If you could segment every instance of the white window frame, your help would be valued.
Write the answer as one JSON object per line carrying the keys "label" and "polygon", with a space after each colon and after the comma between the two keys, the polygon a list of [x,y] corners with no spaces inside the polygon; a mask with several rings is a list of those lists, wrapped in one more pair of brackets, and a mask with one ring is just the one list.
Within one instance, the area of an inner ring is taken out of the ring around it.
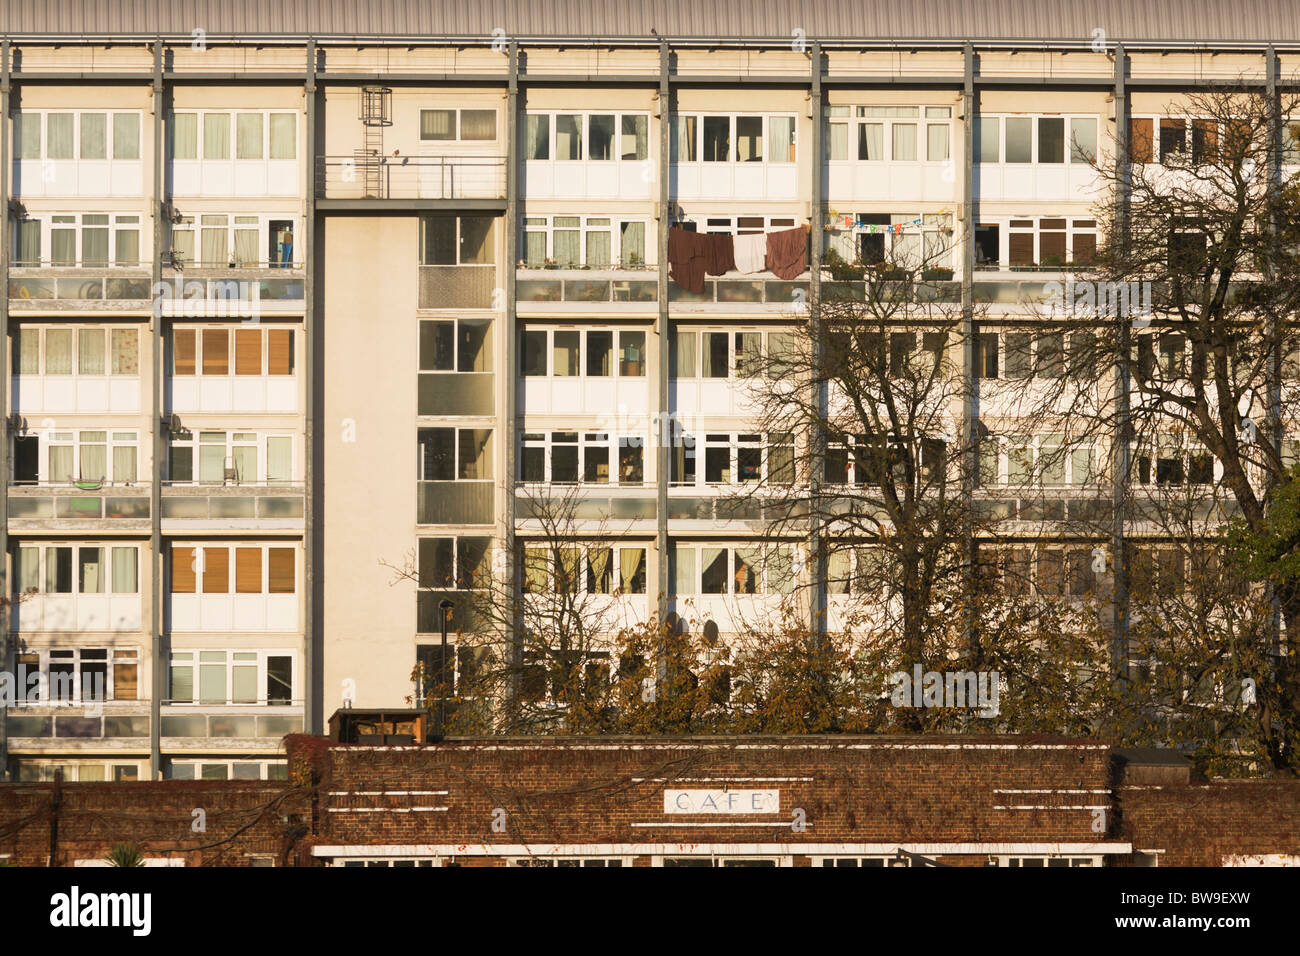
{"label": "white window frame", "polygon": [[[599,163],[643,163],[649,161],[650,149],[650,115],[648,111],[587,109],[579,110],[553,109],[549,110],[527,110],[526,117],[546,115],[548,119],[547,159],[526,158],[526,162],[535,163],[551,162],[560,163],[592,162]],[[574,159],[558,159],[556,147],[557,127],[556,118],[560,115],[581,117],[582,150],[580,156]],[[646,157],[622,158],[622,120],[625,115],[645,118],[647,130],[646,145]],[[613,140],[610,159],[593,158],[590,154],[591,139],[590,126],[592,116],[614,116]]]}
{"label": "white window frame", "polygon": [[[649,217],[617,215],[557,214],[524,215],[521,241],[520,260],[524,268],[537,269],[555,264],[554,234],[558,231],[567,232],[576,231],[580,233],[580,261],[556,266],[557,268],[574,269],[578,268],[611,269],[623,268],[622,234],[624,225],[638,223],[644,227],[644,259],[639,265],[629,264],[626,268],[652,268],[646,263],[651,254],[650,245],[654,233]],[[610,234],[610,263],[589,265],[587,261],[588,235],[603,232]],[[545,235],[545,255],[542,262],[528,261],[528,235]],[[555,226],[556,219],[579,219],[578,226]]]}
{"label": "white window frame", "polygon": [[[15,677],[18,681],[18,706],[31,702],[43,707],[53,702],[52,696],[51,664],[56,663],[72,662],[74,675],[72,699],[60,702],[76,704],[130,702],[140,700],[140,681],[144,672],[143,657],[138,648],[110,646],[78,646],[72,647],[33,648],[23,653],[38,655],[37,701],[25,701],[27,673],[19,674],[16,666]],[[83,700],[83,664],[104,664],[106,678],[103,700]],[[114,680],[115,668],[119,664],[123,666],[134,666],[137,670],[136,695],[128,698],[118,697]],[[104,652],[104,658],[89,658],[82,656],[87,651]]]}
{"label": "white window frame", "polygon": [[[143,111],[105,108],[88,110],[38,109],[17,111],[14,116],[15,159],[20,161],[77,162],[142,162],[143,142]],[[82,117],[88,114],[104,115],[106,124],[105,139],[105,157],[81,160]],[[49,134],[48,124],[50,115],[75,115],[71,157],[48,157]],[[115,127],[114,117],[119,114],[136,116],[137,121],[136,156],[129,158],[116,158]],[[40,116],[39,145],[36,156],[23,155],[27,144],[21,141],[22,118],[28,115]]]}
{"label": "white window frame", "polygon": [[[149,255],[142,226],[142,216],[138,213],[116,213],[98,211],[77,213],[55,212],[38,212],[16,222],[13,227],[15,267],[91,268],[96,269],[138,269],[148,265]],[[84,240],[87,229],[108,230],[107,262],[89,264],[85,263]],[[40,230],[40,258],[37,262],[18,261],[17,256],[21,255],[23,227],[31,223],[38,223]],[[52,234],[55,229],[74,232],[76,253],[72,261],[54,262]],[[117,258],[117,242],[119,233],[136,233],[137,256],[134,261],[119,262]],[[93,223],[85,221],[92,216],[104,216],[108,223]]]}
{"label": "white window frame", "polygon": [[[302,701],[296,695],[302,692],[299,653],[291,648],[203,648],[174,649],[169,653],[167,663],[167,704],[171,707],[201,708],[218,707],[235,707],[290,708],[301,705]],[[273,657],[289,657],[291,686],[288,704],[268,704],[267,679],[268,660]],[[219,663],[225,667],[224,681],[226,697],[222,702],[201,701],[201,667],[214,666]],[[233,702],[233,681],[235,667],[247,668],[251,665],[256,667],[257,700],[249,702]],[[174,686],[173,671],[178,666],[189,666],[192,670],[193,701],[181,701],[171,698]],[[202,654],[224,654],[223,662],[203,661]],[[249,655],[252,659],[245,657],[236,655]]]}
{"label": "white window frame", "polygon": [[[994,112],[979,114],[979,123],[997,121],[999,154],[997,163],[985,162],[980,159],[981,132],[977,128],[974,133],[975,161],[977,165],[1006,167],[1021,169],[1031,166],[1042,166],[1048,168],[1065,168],[1075,165],[1090,166],[1086,159],[1074,157],[1073,121],[1078,120],[1092,120],[1096,125],[1096,149],[1100,151],[1103,126],[1103,118],[1100,114],[1082,113],[1022,113]],[[1039,161],[1039,119],[1062,119],[1064,123],[1063,161],[1059,163]],[[1030,162],[1007,162],[1007,118],[1030,120]]]}
{"label": "white window frame", "polygon": [[[37,551],[37,580],[35,594],[71,598],[82,594],[98,596],[125,595],[140,595],[140,545],[124,543],[109,539],[101,541],[88,541],[82,540],[66,541],[62,540],[34,543],[15,542],[11,547],[13,551]],[[81,548],[98,549],[104,552],[105,574],[105,585],[102,591],[81,592],[78,572],[78,552]],[[52,549],[68,548],[72,551],[71,586],[69,591],[46,591],[47,565],[47,552]],[[112,553],[115,548],[128,548],[136,552],[135,589],[130,591],[115,591],[116,581],[112,573]],[[19,594],[21,585],[20,570],[15,567],[11,587],[12,593]]]}
{"label": "white window frame", "polygon": [[[173,486],[212,486],[225,484],[224,477],[208,480],[201,479],[201,448],[216,446],[216,442],[202,440],[203,435],[223,434],[223,467],[234,467],[234,448],[239,447],[252,447],[256,449],[257,473],[250,477],[238,476],[239,485],[266,486],[291,485],[300,480],[298,474],[296,432],[289,430],[235,429],[214,429],[196,428],[185,431],[182,437],[173,437],[168,441],[167,450],[168,476],[173,462],[173,450],[178,446],[191,448],[191,469],[193,477],[187,481],[168,478],[165,484]],[[289,478],[272,480],[268,477],[269,457],[269,443],[270,439],[287,439],[290,443],[290,457],[291,473]],[[253,436],[238,441],[237,436]]]}
{"label": "white window frame", "polygon": [[[85,446],[102,444],[105,448],[107,477],[99,483],[103,486],[133,486],[145,482],[141,481],[139,432],[135,431],[119,431],[107,426],[101,428],[58,431],[48,429],[35,433],[42,443],[38,459],[38,486],[74,484],[99,480],[80,477],[82,451]],[[71,447],[73,451],[73,477],[68,481],[52,479],[49,462],[50,452],[54,447]],[[135,453],[135,478],[127,479],[116,475],[114,450],[118,448],[132,448]],[[102,432],[105,437],[103,442],[87,441],[86,436]]]}
{"label": "white window frame", "polygon": [[[796,112],[778,111],[705,111],[676,112],[673,117],[674,122],[671,138],[673,163],[678,166],[689,165],[714,168],[726,166],[733,167],[763,166],[768,165],[787,167],[797,166],[801,153],[799,130],[800,115]],[[738,118],[762,118],[763,155],[761,160],[741,162],[738,158]],[[705,160],[703,145],[705,116],[711,119],[722,117],[728,119],[728,158],[724,160]],[[772,118],[790,119],[793,131],[795,155],[794,159],[771,159],[772,144],[771,123]],[[695,119],[697,157],[686,159],[679,155],[680,123],[689,118]]]}
{"label": "white window frame", "polygon": [[[789,594],[793,588],[792,573],[797,557],[795,543],[766,543],[759,541],[740,543],[679,541],[674,544],[673,592],[679,596],[723,597]],[[722,592],[706,592],[702,590],[703,550],[722,550],[727,552],[727,589]],[[738,591],[736,585],[736,553],[740,550],[760,552],[760,562],[755,569],[755,586],[753,591]],[[694,579],[691,591],[677,591],[678,568],[676,563],[684,550],[694,552]],[[783,568],[774,562],[772,554],[787,552],[790,558]],[[770,570],[776,581],[768,580]],[[777,581],[786,583],[784,591]]]}

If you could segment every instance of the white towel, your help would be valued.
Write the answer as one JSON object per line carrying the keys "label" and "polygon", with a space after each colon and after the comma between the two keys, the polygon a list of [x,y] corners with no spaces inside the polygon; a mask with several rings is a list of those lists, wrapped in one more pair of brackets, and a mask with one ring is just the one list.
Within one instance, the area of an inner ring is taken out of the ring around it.
{"label": "white towel", "polygon": [[764,271],[767,245],[767,238],[765,233],[738,235],[734,238],[734,256],[738,272],[748,274]]}

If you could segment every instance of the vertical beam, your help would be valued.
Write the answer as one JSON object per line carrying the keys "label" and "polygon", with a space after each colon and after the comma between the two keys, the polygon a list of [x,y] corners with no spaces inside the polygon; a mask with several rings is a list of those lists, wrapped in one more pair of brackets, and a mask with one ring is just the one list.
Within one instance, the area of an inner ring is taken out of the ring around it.
{"label": "vertical beam", "polygon": [[[1267,158],[1267,182],[1269,218],[1267,224],[1270,237],[1270,255],[1264,277],[1271,284],[1276,278],[1275,261],[1280,250],[1276,246],[1279,228],[1277,217],[1281,188],[1282,129],[1280,94],[1278,84],[1279,62],[1274,46],[1270,44],[1265,51],[1265,83],[1269,114],[1269,132]],[[1281,394],[1281,380],[1282,340],[1286,330],[1279,326],[1276,312],[1270,311],[1267,321],[1266,336],[1270,349],[1266,373],[1267,406],[1266,421],[1274,454],[1280,460],[1283,432]],[[1282,655],[1282,614],[1274,588],[1270,582],[1268,589],[1272,610],[1270,622],[1273,652],[1279,662]]]}
{"label": "vertical beam", "polygon": [[[10,74],[10,39],[4,39],[0,44],[0,218],[0,298],[0,346],[7,345],[9,337],[9,313],[8,282],[11,230],[8,209],[10,194],[9,172],[10,110],[11,79]],[[0,370],[0,381],[5,384],[0,390],[0,471],[7,492],[0,496],[0,547],[0,597],[9,597],[7,569],[8,557],[8,500],[7,489],[10,478],[10,444],[12,437],[8,424],[9,367]],[[0,783],[9,781],[8,766],[7,705],[5,696],[0,694]],[[9,642],[10,622],[7,608],[0,604],[0,671],[9,670]],[[0,348],[0,359],[4,350]]]}
{"label": "vertical beam", "polygon": [[504,571],[508,585],[504,590],[506,597],[506,637],[509,656],[507,698],[507,716],[514,714],[518,678],[523,664],[522,645],[516,638],[516,606],[520,585],[516,564],[515,524],[516,520],[515,489],[519,407],[518,394],[518,352],[519,340],[516,295],[516,264],[519,254],[519,135],[522,118],[519,105],[520,54],[517,40],[511,40],[508,49],[508,77],[506,115],[506,187],[504,331],[505,348],[502,372],[504,379],[504,401],[498,417],[504,439],[504,480],[503,535]]}
{"label": "vertical beam", "polygon": [[[810,281],[808,306],[811,337],[815,348],[820,348],[820,310],[822,298],[821,270],[824,235],[823,177],[825,165],[824,145],[825,141],[823,91],[823,57],[820,42],[813,42],[811,50],[810,77],[810,96],[812,124],[810,230]],[[820,484],[823,476],[824,434],[810,435],[810,494],[811,502],[809,528],[809,597],[810,633],[817,638],[824,634],[827,626],[826,603],[826,552],[820,504]],[[816,401],[819,416],[826,413],[827,389],[825,383],[818,383]]]}
{"label": "vertical beam", "polygon": [[[1130,323],[1121,309],[1115,318],[1120,361],[1116,363],[1116,411],[1112,455],[1112,551],[1113,573],[1111,666],[1114,678],[1122,689],[1127,685],[1129,668],[1128,628],[1129,624],[1128,570],[1125,537],[1125,522],[1131,462],[1129,409],[1130,387]],[[1127,59],[1122,43],[1117,43],[1115,51],[1114,97],[1117,188],[1115,193],[1113,215],[1115,223],[1112,240],[1120,245],[1118,252],[1121,257],[1127,253],[1129,224],[1129,107],[1126,81]]]}
{"label": "vertical beam", "polygon": [[150,318],[152,337],[151,435],[152,439],[151,482],[151,537],[150,542],[151,630],[152,634],[150,716],[150,779],[160,779],[162,772],[161,739],[161,703],[166,691],[166,651],[163,634],[162,591],[164,577],[161,532],[161,501],[162,465],[165,450],[161,417],[165,370],[163,325],[158,290],[162,280],[162,252],[164,240],[163,166],[165,151],[163,134],[164,92],[164,52],[161,39],[153,42],[153,177],[151,207],[153,218],[153,244],[151,260],[155,307]]}
{"label": "vertical beam", "polygon": [[658,587],[656,614],[661,627],[666,620],[671,590],[668,527],[668,490],[671,467],[671,443],[680,440],[681,430],[669,422],[669,360],[671,344],[671,328],[669,318],[668,259],[668,233],[671,217],[670,166],[671,140],[673,121],[670,78],[671,52],[667,43],[661,41],[659,48],[660,69],[658,90],[660,119],[659,128],[660,136],[657,174],[659,187],[657,244],[658,248],[657,294],[658,306],[656,329],[659,345],[659,359],[657,364],[658,420],[651,430],[656,449],[656,547]]}
{"label": "vertical beam", "polygon": [[[975,91],[976,59],[972,44],[968,42],[963,48],[964,78],[962,95],[963,135],[963,164],[961,220],[962,276],[961,286],[962,384],[963,403],[959,454],[963,455],[961,495],[968,515],[973,514],[974,494],[979,458],[977,427],[979,412],[979,388],[975,365],[976,349],[973,289],[975,254],[974,126],[977,120],[977,100]],[[967,597],[964,623],[964,643],[973,653],[978,654],[979,640],[976,617],[974,611],[975,566],[978,544],[970,521],[965,521],[963,552],[965,557],[964,586]]]}
{"label": "vertical beam", "polygon": [[305,517],[303,546],[304,562],[303,631],[304,639],[303,680],[304,731],[319,736],[323,731],[323,703],[316,673],[320,664],[317,607],[318,581],[317,542],[316,443],[316,298],[314,285],[317,275],[317,236],[315,206],[317,179],[317,84],[315,39],[307,39],[304,88],[306,176],[303,233],[305,239],[303,339],[304,363],[304,513]]}

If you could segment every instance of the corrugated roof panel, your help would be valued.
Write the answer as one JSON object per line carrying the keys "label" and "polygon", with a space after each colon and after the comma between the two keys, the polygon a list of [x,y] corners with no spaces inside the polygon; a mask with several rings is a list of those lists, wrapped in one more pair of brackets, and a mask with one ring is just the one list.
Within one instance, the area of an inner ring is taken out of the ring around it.
{"label": "corrugated roof panel", "polygon": [[185,35],[199,27],[214,35],[254,38],[265,35],[490,37],[495,27],[517,37],[648,37],[654,31],[669,38],[787,38],[801,28],[808,38],[1078,40],[1083,45],[1101,28],[1111,40],[1300,43],[1300,6],[1292,0],[1064,0],[965,0],[890,0],[622,0],[277,0],[7,0],[0,8],[0,30],[8,34],[129,35]]}

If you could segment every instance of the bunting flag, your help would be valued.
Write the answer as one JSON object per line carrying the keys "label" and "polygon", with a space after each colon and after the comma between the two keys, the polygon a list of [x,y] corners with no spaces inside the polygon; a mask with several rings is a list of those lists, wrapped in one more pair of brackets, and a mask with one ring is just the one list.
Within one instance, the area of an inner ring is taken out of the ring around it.
{"label": "bunting flag", "polygon": [[[870,234],[876,234],[882,230],[897,235],[909,230],[923,225],[924,217],[919,217],[906,222],[887,225],[861,222],[858,218],[850,214],[844,214],[841,218],[836,211],[833,216],[841,219],[842,224],[846,229],[855,226]],[[933,215],[943,215],[948,214],[949,210],[945,207]]]}

